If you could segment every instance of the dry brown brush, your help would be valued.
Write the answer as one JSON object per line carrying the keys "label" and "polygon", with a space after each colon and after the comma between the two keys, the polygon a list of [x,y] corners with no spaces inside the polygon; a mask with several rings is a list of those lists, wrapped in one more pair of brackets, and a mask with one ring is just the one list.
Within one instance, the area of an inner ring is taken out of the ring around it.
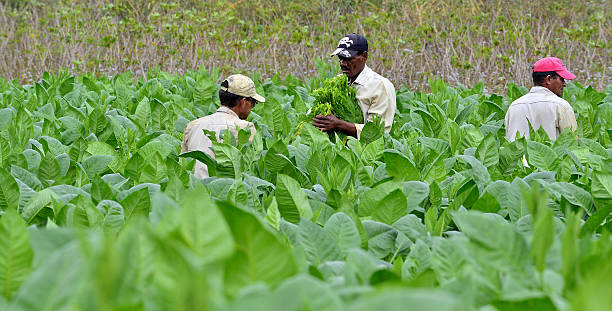
{"label": "dry brown brush", "polygon": [[3,0],[0,5],[0,76],[27,82],[41,76],[42,72],[68,68],[72,72],[112,75],[129,69],[140,77],[153,67],[178,74],[201,66],[220,68],[223,73],[259,71],[267,78],[277,73],[306,77],[315,73],[314,59],[327,56],[344,33],[357,32],[364,34],[370,41],[370,66],[395,82],[416,90],[426,89],[428,78],[440,77],[448,81],[470,86],[482,80],[489,91],[504,91],[507,83],[512,80],[521,85],[530,86],[530,65],[539,58],[550,55],[560,57],[577,76],[579,82],[601,89],[612,82],[612,50],[610,46],[612,30],[612,11],[609,1],[577,1],[561,0],[552,2],[513,0],[426,1],[422,0],[390,1],[321,0],[305,1],[270,0],[208,1],[116,0],[34,1]]}

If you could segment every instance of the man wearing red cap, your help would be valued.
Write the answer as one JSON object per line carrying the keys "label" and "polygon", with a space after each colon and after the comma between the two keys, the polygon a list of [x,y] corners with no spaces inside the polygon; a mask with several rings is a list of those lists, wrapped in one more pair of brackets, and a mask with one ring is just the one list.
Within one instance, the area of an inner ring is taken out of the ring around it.
{"label": "man wearing red cap", "polygon": [[534,86],[528,93],[513,102],[510,106],[505,116],[506,138],[511,141],[514,141],[517,133],[529,139],[529,123],[535,131],[542,127],[552,141],[556,140],[562,131],[569,127],[574,131],[578,128],[573,109],[567,101],[562,98],[563,89],[566,85],[565,80],[571,80],[577,77],[567,70],[560,59],[553,57],[547,57],[537,61],[534,65],[532,75]]}

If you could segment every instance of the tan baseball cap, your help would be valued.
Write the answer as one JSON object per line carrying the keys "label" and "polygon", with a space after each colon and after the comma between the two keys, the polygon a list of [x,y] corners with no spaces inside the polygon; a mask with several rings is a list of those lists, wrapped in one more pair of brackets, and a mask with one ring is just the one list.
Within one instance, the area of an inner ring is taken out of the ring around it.
{"label": "tan baseball cap", "polygon": [[244,75],[240,74],[236,74],[230,76],[224,80],[228,82],[228,87],[221,87],[221,90],[226,91],[230,93],[244,97],[249,97],[254,99],[260,102],[265,102],[265,98],[262,96],[256,93],[255,83],[248,77]]}

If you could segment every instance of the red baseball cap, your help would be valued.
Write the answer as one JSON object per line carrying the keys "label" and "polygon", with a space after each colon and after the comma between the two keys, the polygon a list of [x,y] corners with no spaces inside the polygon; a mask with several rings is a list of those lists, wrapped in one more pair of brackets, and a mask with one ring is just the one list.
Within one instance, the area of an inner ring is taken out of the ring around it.
{"label": "red baseball cap", "polygon": [[533,66],[533,72],[550,72],[554,71],[555,72],[564,79],[571,80],[576,78],[576,76],[567,70],[562,62],[559,58],[553,57],[547,57],[537,61]]}

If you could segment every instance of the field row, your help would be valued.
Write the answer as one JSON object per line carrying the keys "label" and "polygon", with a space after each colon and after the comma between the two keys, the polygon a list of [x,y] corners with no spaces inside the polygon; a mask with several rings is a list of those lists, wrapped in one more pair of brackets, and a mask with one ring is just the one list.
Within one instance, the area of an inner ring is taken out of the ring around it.
{"label": "field row", "polygon": [[[481,83],[473,88],[454,88],[439,80],[429,81],[430,93],[414,92],[398,87],[396,120],[390,133],[373,131],[359,139],[334,140],[308,124],[297,125],[313,103],[312,92],[335,72],[319,62],[319,76],[303,80],[290,76],[262,80],[256,75],[257,92],[267,98],[250,113],[258,132],[250,142],[248,132],[213,143],[216,160],[209,163],[210,179],[194,179],[192,169],[198,154],[179,154],[183,131],[189,121],[217,110],[219,71],[189,72],[181,76],[151,71],[146,79],[133,79],[130,71],[112,78],[45,73],[39,83],[23,85],[0,78],[0,310],[307,310],[403,310],[408,305],[417,310],[608,310],[612,272],[612,87],[603,94],[578,84],[568,84],[563,95],[575,109],[579,126],[577,133],[565,132],[553,143],[542,130],[531,133],[531,140],[507,141],[504,136],[504,116],[510,102],[528,91],[511,83],[506,95],[488,94]],[[520,164],[524,156],[530,167]]]}

